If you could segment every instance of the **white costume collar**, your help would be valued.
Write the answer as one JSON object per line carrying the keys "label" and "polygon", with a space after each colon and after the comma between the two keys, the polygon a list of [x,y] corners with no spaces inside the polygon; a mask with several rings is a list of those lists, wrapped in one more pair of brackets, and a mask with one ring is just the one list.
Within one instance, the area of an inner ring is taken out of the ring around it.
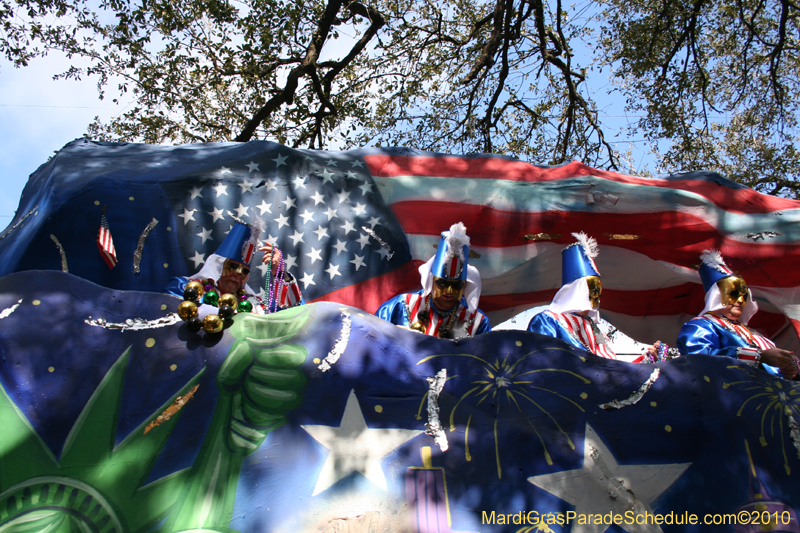
{"label": "white costume collar", "polygon": [[585,311],[589,311],[589,317],[596,322],[600,319],[599,310],[592,308],[589,296],[589,289],[586,277],[582,277],[568,284],[562,286],[556,294],[548,308],[549,311],[560,314],[567,313],[577,313]]}

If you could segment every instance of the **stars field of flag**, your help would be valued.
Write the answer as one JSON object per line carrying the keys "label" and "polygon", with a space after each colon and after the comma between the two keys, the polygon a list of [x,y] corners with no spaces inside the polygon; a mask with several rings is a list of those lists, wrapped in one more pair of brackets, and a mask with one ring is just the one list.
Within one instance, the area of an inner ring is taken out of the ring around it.
{"label": "stars field of flag", "polygon": [[[233,163],[229,162],[198,177],[174,199],[180,244],[189,264],[196,272],[221,243],[236,218],[252,224],[258,221],[265,227],[260,239],[283,250],[287,269],[298,279],[306,299],[313,299],[340,288],[392,270],[409,260],[406,240],[399,240],[393,235],[402,235],[393,216],[383,203],[364,162],[359,158],[333,158],[315,152],[316,157],[299,152],[283,149],[260,154],[254,158]],[[267,266],[261,263],[262,255],[260,251],[253,260],[249,285],[255,290],[263,289]]]}

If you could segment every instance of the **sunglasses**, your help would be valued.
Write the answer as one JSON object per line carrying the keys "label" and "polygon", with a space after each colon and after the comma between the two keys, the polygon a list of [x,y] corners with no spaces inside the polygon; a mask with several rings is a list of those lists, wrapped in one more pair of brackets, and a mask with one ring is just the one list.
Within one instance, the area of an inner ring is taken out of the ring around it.
{"label": "sunglasses", "polygon": [[435,280],[434,284],[435,283],[438,288],[443,289],[452,288],[455,292],[463,289],[466,283],[462,280],[446,280],[441,278]]}

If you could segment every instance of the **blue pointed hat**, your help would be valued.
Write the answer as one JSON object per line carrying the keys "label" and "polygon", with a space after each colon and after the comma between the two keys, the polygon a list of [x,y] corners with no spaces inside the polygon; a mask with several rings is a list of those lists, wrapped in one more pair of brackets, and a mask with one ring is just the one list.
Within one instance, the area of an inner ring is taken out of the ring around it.
{"label": "blue pointed hat", "polygon": [[237,220],[217,250],[216,254],[229,259],[245,264],[249,265],[256,247],[260,232],[258,227],[245,224],[238,221]]}
{"label": "blue pointed hat", "polygon": [[562,286],[571,283],[576,280],[588,276],[594,276],[601,277],[593,258],[598,255],[599,250],[595,239],[589,237],[582,232],[571,234],[579,241],[562,250]]}
{"label": "blue pointed hat", "polygon": [[701,263],[699,270],[705,293],[721,279],[734,275],[733,271],[726,265],[719,251],[713,250],[704,250],[701,255]]}
{"label": "blue pointed hat", "polygon": [[467,278],[470,239],[466,234],[466,227],[460,222],[451,226],[450,230],[442,232],[440,240],[432,266],[432,275],[441,278],[452,280],[466,280]]}

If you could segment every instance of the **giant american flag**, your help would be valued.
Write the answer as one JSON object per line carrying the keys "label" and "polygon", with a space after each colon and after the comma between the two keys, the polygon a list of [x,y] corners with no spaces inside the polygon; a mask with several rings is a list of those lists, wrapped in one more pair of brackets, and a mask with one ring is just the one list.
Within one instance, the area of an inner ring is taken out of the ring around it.
{"label": "giant american flag", "polygon": [[[83,139],[71,142],[30,177],[15,218],[0,235],[0,276],[21,270],[61,269],[60,250],[67,256],[70,273],[111,288],[161,291],[170,277],[195,273],[221,242],[235,218],[264,223],[264,238],[284,250],[288,268],[298,279],[307,301],[338,301],[372,312],[387,298],[419,287],[417,267],[434,253],[440,232],[459,220],[465,224],[472,241],[471,262],[482,272],[483,288],[480,306],[496,324],[528,308],[548,303],[560,285],[561,249],[573,241],[572,232],[585,231],[601,244],[597,263],[604,281],[603,316],[636,340],[673,342],[682,323],[701,311],[703,293],[695,267],[704,248],[718,248],[732,268],[746,277],[762,310],[750,324],[778,341],[779,345],[798,348],[800,269],[796,268],[800,235],[800,202],[761,194],[707,171],[650,180],[594,169],[577,162],[555,167],[538,166],[506,157],[443,155],[398,148],[381,148],[336,152],[297,150],[269,142],[197,144],[172,147],[91,142]],[[107,203],[120,265],[110,272],[96,252],[88,253],[100,208]],[[256,290],[263,287],[265,268],[254,268],[249,284]],[[57,250],[51,234],[62,243]]]}

